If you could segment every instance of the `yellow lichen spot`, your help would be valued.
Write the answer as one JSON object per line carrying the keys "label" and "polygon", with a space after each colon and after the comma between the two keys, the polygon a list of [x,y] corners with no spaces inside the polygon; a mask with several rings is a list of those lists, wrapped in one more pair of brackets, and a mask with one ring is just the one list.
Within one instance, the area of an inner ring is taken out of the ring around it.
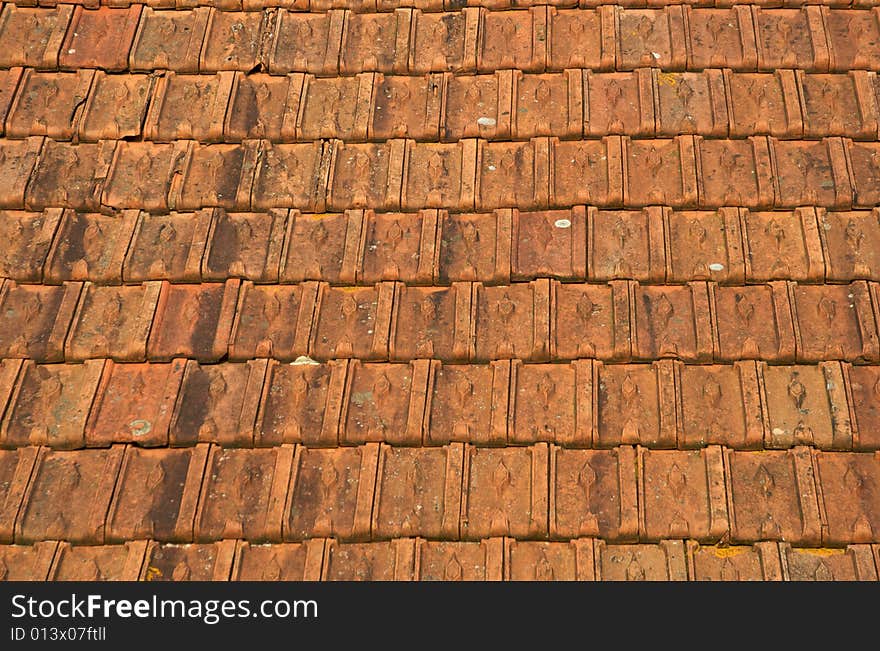
{"label": "yellow lichen spot", "polygon": [[846,549],[830,548],[813,548],[811,549],[792,549],[797,553],[810,555],[824,557],[846,554]]}
{"label": "yellow lichen spot", "polygon": [[660,72],[658,75],[658,83],[669,86],[675,86],[677,83],[678,75],[673,73],[665,72]]}
{"label": "yellow lichen spot", "polygon": [[162,571],[158,568],[151,566],[147,568],[145,580],[150,581],[156,580],[162,577]]}
{"label": "yellow lichen spot", "polygon": [[748,552],[751,548],[747,546],[732,546],[728,547],[713,547],[712,553],[719,558],[730,558]]}

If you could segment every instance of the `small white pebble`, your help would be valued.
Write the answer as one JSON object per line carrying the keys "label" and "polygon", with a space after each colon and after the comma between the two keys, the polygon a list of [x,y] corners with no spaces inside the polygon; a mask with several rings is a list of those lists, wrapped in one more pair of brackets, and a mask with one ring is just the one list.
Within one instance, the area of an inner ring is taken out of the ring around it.
{"label": "small white pebble", "polygon": [[489,165],[488,168],[489,171],[494,171],[496,170],[496,166],[494,165]]}
{"label": "small white pebble", "polygon": [[496,119],[489,117],[481,117],[477,119],[477,124],[481,126],[496,126]]}
{"label": "small white pebble", "polygon": [[724,270],[724,265],[720,263],[712,263],[708,265],[708,267],[710,271],[719,272]]}
{"label": "small white pebble", "polygon": [[568,219],[562,218],[564,219],[559,219],[554,222],[555,227],[560,228],[567,228],[571,227],[571,221]]}
{"label": "small white pebble", "polygon": [[317,365],[320,363],[307,356],[302,355],[296,358],[290,365]]}

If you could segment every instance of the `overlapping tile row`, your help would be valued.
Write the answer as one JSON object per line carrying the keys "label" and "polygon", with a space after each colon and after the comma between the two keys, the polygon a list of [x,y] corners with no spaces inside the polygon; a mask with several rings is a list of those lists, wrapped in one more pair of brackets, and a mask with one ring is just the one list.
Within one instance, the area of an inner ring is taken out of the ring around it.
{"label": "overlapping tile row", "polygon": [[353,542],[414,536],[441,541],[475,541],[503,535],[520,540],[571,540],[586,536],[614,543],[648,542],[684,538],[715,544],[779,541],[809,547],[880,542],[880,453],[819,452],[801,446],[785,451],[735,451],[712,445],[701,450],[651,450],[626,446],[603,450],[573,450],[539,443],[529,447],[479,448],[457,443],[435,448],[402,448],[372,443],[357,447],[324,449],[285,445],[262,449],[226,449],[204,444],[184,449],[146,449],[118,444],[105,449],[61,451],[30,447],[0,452],[0,466],[6,478],[0,537],[4,543],[29,544],[60,539],[75,544],[98,545],[138,540],[184,543],[239,539],[255,542],[293,542],[326,537]]}
{"label": "overlapping tile row", "polygon": [[[208,7],[220,12],[252,12],[267,9],[286,9],[290,11],[319,13],[335,9],[347,9],[354,13],[382,13],[400,9],[415,8],[425,12],[455,11],[467,7],[481,7],[491,10],[522,9],[545,6],[560,9],[594,9],[610,3],[603,0],[142,0],[73,0],[63,3],[56,0],[23,0],[13,3],[20,7],[53,7],[61,4],[80,5],[87,9],[114,8],[126,8],[136,4],[157,9],[192,9],[198,7]],[[805,5],[817,5],[840,9],[869,9],[878,5],[877,0],[810,0],[806,2],[791,0],[756,0],[750,4],[760,7],[781,8],[799,8]],[[620,0],[612,3],[622,8],[634,9],[655,8],[670,5],[683,5],[695,8],[713,8],[728,9],[736,3],[731,0]]]}
{"label": "overlapping tile row", "polygon": [[[92,9],[66,4],[41,8],[6,3],[0,22],[0,66],[30,66],[48,69],[173,70],[181,72],[266,69],[273,73],[304,72],[325,75],[370,72],[417,74],[431,72],[482,72],[509,69],[537,72],[575,68],[631,70],[642,66],[671,70],[697,70],[724,65],[744,72],[794,68],[817,72],[880,68],[880,23],[876,9],[812,5],[787,8],[737,5],[719,8],[677,5],[644,9],[610,5],[577,9],[542,5],[500,12],[506,3],[437,13],[419,8],[400,8],[374,13],[360,13],[341,1],[311,8],[311,13],[278,9],[222,12],[209,7],[165,9],[133,4],[127,7]],[[296,0],[282,4],[301,10]]]}
{"label": "overlapping tile row", "polygon": [[347,143],[335,141],[277,145],[264,140],[248,140],[238,144],[204,144],[184,140],[167,143],[113,141],[73,144],[34,136],[23,140],[0,139],[0,173],[11,181],[0,196],[0,208],[38,210],[53,206],[93,212],[100,209],[195,210],[214,206],[238,211],[292,208],[313,212],[366,208],[389,211],[440,208],[461,211],[512,208],[531,210],[588,205],[610,208],[663,205],[675,208],[713,208],[729,206],[763,209],[815,206],[831,209],[872,208],[880,199],[877,180],[880,143],[828,137],[819,141],[793,141],[762,137],[734,140],[711,140],[696,136],[654,139],[608,136],[601,139],[570,141],[539,137],[523,142],[495,142],[468,138],[455,143],[424,143],[398,138],[381,143]]}
{"label": "overlapping tile row", "polygon": [[166,581],[206,580],[215,581],[553,581],[876,581],[880,546],[863,544],[849,545],[846,549],[798,548],[785,543],[763,542],[752,545],[705,546],[693,541],[672,540],[651,544],[611,544],[591,538],[580,538],[567,542],[518,541],[504,537],[470,542],[441,542],[410,538],[368,543],[351,543],[319,538],[300,543],[259,544],[230,540],[213,543],[180,544],[139,541],[103,546],[82,546],[48,541],[29,546],[0,545],[0,580],[51,581],[117,580]]}
{"label": "overlapping tile row", "polygon": [[874,72],[818,74],[789,69],[763,73],[747,73],[716,69],[678,73],[642,68],[629,72],[598,72],[576,69],[540,74],[505,69],[492,74],[460,75],[437,73],[415,76],[373,73],[327,78],[301,73],[278,76],[227,71],[210,74],[115,74],[87,69],[59,72],[14,68],[0,72],[0,135],[15,139],[36,136],[84,142],[123,138],[167,142],[186,138],[206,142],[237,142],[258,137],[275,142],[307,142],[327,137],[348,142],[383,141],[395,138],[451,142],[467,138],[495,140],[523,140],[550,135],[564,140],[612,135],[675,137],[686,133],[714,138],[768,136],[814,139],[840,135],[857,140],[877,140],[878,130],[877,98],[880,85]]}
{"label": "overlapping tile row", "polygon": [[859,280],[847,285],[800,285],[780,282],[740,287],[725,287],[703,282],[648,287],[628,280],[600,284],[563,283],[544,279],[511,285],[485,286],[479,283],[454,283],[449,287],[409,287],[401,283],[383,282],[370,287],[336,287],[312,281],[295,285],[261,285],[234,280],[185,286],[154,280],[135,285],[107,286],[75,282],[58,285],[22,285],[5,279],[0,287],[0,357],[48,362],[80,362],[101,357],[126,362],[186,357],[211,362],[228,356],[234,360],[268,357],[289,361],[303,355],[318,359],[485,361],[500,359],[550,361],[592,358],[616,362],[670,358],[699,363],[756,359],[778,363],[841,360],[859,363],[880,362],[876,313],[878,285]]}
{"label": "overlapping tile row", "polygon": [[823,362],[817,365],[770,365],[752,362],[711,365],[687,365],[670,360],[636,364],[609,364],[583,359],[569,364],[524,364],[519,361],[496,361],[489,364],[446,364],[425,359],[407,363],[374,363],[340,360],[322,364],[260,360],[211,364],[178,359],[168,363],[118,364],[108,360],[90,360],[80,364],[39,364],[18,360],[0,361],[0,448],[42,444],[57,449],[104,447],[115,443],[183,447],[209,442],[228,447],[270,447],[285,444],[303,444],[314,447],[356,446],[369,442],[432,447],[458,442],[480,446],[522,446],[544,441],[569,448],[608,448],[622,444],[638,444],[653,449],[695,449],[718,444],[741,450],[784,449],[803,444],[823,450],[880,450],[880,367]]}
{"label": "overlapping tile row", "polygon": [[261,213],[227,213],[223,208],[162,214],[136,210],[86,213],[54,208],[37,211],[0,211],[0,277],[24,284],[58,285],[70,281],[88,281],[102,286],[167,280],[173,283],[218,282],[236,278],[257,283],[288,284],[314,280],[344,286],[369,286],[382,281],[399,281],[409,286],[445,287],[457,282],[479,282],[487,286],[549,278],[570,282],[638,281],[642,285],[678,285],[694,281],[710,281],[727,286],[790,280],[800,284],[845,283],[857,280],[880,281],[880,211],[834,211],[809,207],[786,211],[758,211],[729,207],[712,211],[678,210],[653,206],[638,210],[611,210],[580,206],[567,210],[533,211],[502,209],[484,213],[456,213],[431,209],[408,213],[388,213],[356,209],[322,215],[277,209]]}

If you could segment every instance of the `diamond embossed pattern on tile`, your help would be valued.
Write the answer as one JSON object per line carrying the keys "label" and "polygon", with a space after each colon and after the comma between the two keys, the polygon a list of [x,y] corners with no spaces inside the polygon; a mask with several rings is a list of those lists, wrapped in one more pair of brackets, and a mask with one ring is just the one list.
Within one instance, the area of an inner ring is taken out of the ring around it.
{"label": "diamond embossed pattern on tile", "polygon": [[0,418],[0,580],[876,580],[880,569],[880,264],[880,14],[875,2],[729,3],[467,0],[293,0],[266,2],[13,2],[0,5]]}

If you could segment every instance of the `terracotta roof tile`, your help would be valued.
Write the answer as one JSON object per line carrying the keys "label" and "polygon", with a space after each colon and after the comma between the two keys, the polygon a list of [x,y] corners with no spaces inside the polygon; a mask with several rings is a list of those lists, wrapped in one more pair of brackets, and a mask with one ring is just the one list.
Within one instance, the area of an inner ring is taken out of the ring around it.
{"label": "terracotta roof tile", "polygon": [[61,46],[58,62],[61,69],[92,68],[100,68],[108,70],[123,70],[127,68],[129,51],[141,18],[142,6],[136,3],[125,9],[117,8],[84,9],[81,5],[75,8],[66,36]]}
{"label": "terracotta roof tile", "polygon": [[549,498],[548,491],[548,448],[546,444],[537,444],[529,448],[510,447],[502,449],[482,448],[468,448],[465,453],[464,482],[461,529],[462,538],[471,540],[497,535],[505,535],[525,539],[541,539],[548,537]]}
{"label": "terracotta roof tile", "polygon": [[489,365],[446,364],[436,363],[432,369],[427,400],[424,444],[429,445],[443,444],[451,441],[460,441],[486,445],[506,443],[507,438],[510,377],[510,362],[497,360]]}
{"label": "terracotta roof tile", "polygon": [[540,280],[529,283],[498,287],[475,285],[473,326],[475,346],[473,356],[474,361],[485,361],[493,359],[516,358],[535,361],[546,359],[549,352],[549,318],[550,288],[549,281]]}
{"label": "terracotta roof tile", "polygon": [[415,552],[416,544],[414,540],[401,539],[382,543],[340,543],[329,541],[325,555],[321,580],[334,581],[397,581],[413,579]]}
{"label": "terracotta roof tile", "polygon": [[231,575],[237,541],[228,540],[215,543],[203,544],[165,545],[154,542],[149,543],[143,567],[141,571],[140,580],[147,581],[228,581]]}
{"label": "terracotta roof tile", "polygon": [[676,392],[679,403],[678,422],[678,447],[690,448],[714,444],[720,444],[743,449],[761,448],[766,435],[767,424],[761,403],[761,390],[755,364],[751,362],[741,361],[730,365],[701,366],[677,365],[675,370]]}
{"label": "terracotta roof tile", "polygon": [[83,210],[94,210],[99,208],[101,199],[101,190],[111,162],[116,144],[113,140],[91,144],[73,145],[46,139],[25,196],[24,207],[30,210],[39,210],[49,207],[59,207]]}
{"label": "terracotta roof tile", "polygon": [[201,542],[226,538],[245,538],[256,542],[281,540],[282,526],[294,454],[292,446],[282,446],[270,449],[244,450],[212,448],[207,463],[199,506],[196,516],[195,539]]}
{"label": "terracotta roof tile", "polygon": [[448,542],[418,541],[416,550],[418,567],[417,579],[424,581],[499,581],[503,579],[504,556],[504,541],[499,537],[476,542]]}
{"label": "terracotta roof tile", "polygon": [[630,69],[635,67],[656,65],[668,70],[682,70],[686,64],[685,9],[681,6],[668,6],[661,9],[634,9],[615,7],[615,25],[617,36],[616,66],[621,69]]}
{"label": "terracotta roof tile", "polygon": [[248,581],[259,580],[320,580],[324,555],[325,541],[321,539],[313,539],[306,542],[277,545],[242,543],[237,549],[232,574],[232,580]]}
{"label": "terracotta roof tile", "polygon": [[128,282],[139,282],[149,280],[168,280],[174,282],[198,282],[201,278],[201,263],[203,258],[213,214],[213,210],[207,209],[194,213],[172,213],[168,215],[154,215],[144,212],[140,212],[123,265],[123,281]]}
{"label": "terracotta roof tile", "polygon": [[254,444],[254,427],[260,405],[260,395],[263,389],[267,364],[266,360],[252,360],[244,364],[200,364],[190,359],[187,365],[175,406],[169,432],[169,440],[172,445],[191,445],[197,442],[216,443],[220,445],[248,447]]}
{"label": "terracotta roof tile", "polygon": [[372,506],[374,500],[379,449],[378,444],[372,443],[360,447],[331,449],[297,448],[283,526],[284,541],[295,541],[313,537],[330,536],[343,540],[368,539],[370,534]]}
{"label": "terracotta roof tile", "polygon": [[772,282],[760,285],[740,286],[726,286],[710,285],[711,302],[713,307],[715,332],[715,359],[729,361],[748,359],[758,359],[783,362],[795,360],[796,338],[789,296],[786,285],[780,282]]}
{"label": "terracotta roof tile", "polygon": [[128,446],[119,472],[118,485],[109,508],[106,535],[107,542],[150,539],[172,542],[190,542],[193,538],[193,523],[208,451],[206,446],[183,449],[144,449]]}
{"label": "terracotta roof tile", "polygon": [[59,542],[41,542],[30,545],[0,545],[0,580],[9,581],[47,581],[51,566]]}
{"label": "terracotta roof tile", "polygon": [[718,540],[728,532],[728,514],[724,484],[723,455],[720,447],[710,446],[701,450],[656,452],[640,449],[639,468],[641,475],[640,492],[640,537],[649,540],[660,540],[670,538],[686,538],[696,540]]}
{"label": "terracotta roof tile", "polygon": [[[697,174],[694,142],[692,138],[687,136],[678,136],[673,139],[639,140],[623,139],[623,158],[626,171],[624,182],[624,203],[629,206],[639,206],[660,203],[674,207],[689,207],[697,203]],[[642,183],[645,178],[650,183]]]}
{"label": "terracotta roof tile", "polygon": [[[791,302],[795,318],[798,360],[817,362],[825,360],[841,359],[849,361],[876,361],[880,355],[878,348],[878,334],[868,286],[864,281],[857,281],[849,285],[824,285],[811,287],[790,285]],[[824,336],[808,336],[809,332],[822,332]]]}
{"label": "terracotta roof tile", "polygon": [[110,357],[117,361],[138,361],[146,358],[147,340],[159,297],[161,283],[150,282],[139,285],[119,287],[99,286],[88,282],[83,289],[65,347],[66,357],[71,360],[81,360],[105,357]]}
{"label": "terracotta roof tile", "polygon": [[874,419],[880,415],[880,400],[876,398],[878,389],[877,383],[880,379],[880,369],[873,366],[852,366],[848,364],[842,365],[850,397],[851,425],[853,433],[853,449],[880,449],[880,441],[873,426]]}
{"label": "terracotta roof tile", "polygon": [[85,447],[84,431],[105,363],[101,360],[90,360],[82,364],[35,364],[29,360],[24,363],[16,391],[12,395],[9,410],[0,430],[0,440],[4,446],[46,445],[55,448],[74,448]]}
{"label": "terracotta roof tile", "polygon": [[91,70],[82,70],[67,73],[39,72],[27,68],[22,75],[19,88],[10,104],[9,113],[6,119],[5,134],[7,138],[23,138],[29,136],[45,135],[56,140],[69,140],[75,132],[81,111],[81,107],[89,93],[95,73]]}
{"label": "terracotta roof tile", "polygon": [[568,543],[555,543],[509,540],[505,541],[504,579],[510,581],[586,581],[595,580],[595,569],[593,543],[589,540],[574,540]]}
{"label": "terracotta roof tile", "polygon": [[595,543],[596,579],[606,581],[684,581],[688,578],[685,546],[679,541],[669,540],[650,545],[621,545],[607,544],[602,539]]}
{"label": "terracotta roof tile", "polygon": [[101,446],[119,442],[133,442],[150,447],[167,445],[169,425],[175,400],[178,394],[185,366],[184,361],[176,360],[169,364],[117,364],[108,360],[106,364],[96,399],[86,429],[86,441],[91,446]]}
{"label": "terracotta roof tile", "polygon": [[633,319],[633,357],[649,360],[667,357],[676,357],[685,361],[704,362],[712,358],[712,341],[709,305],[708,286],[704,283],[694,282],[684,286],[647,286],[635,285],[632,289]]}
{"label": "terracotta roof tile", "polygon": [[349,358],[354,357],[365,359],[386,359],[388,355],[388,344],[394,294],[394,283],[380,283],[372,288],[335,288],[322,283],[319,290],[309,345],[309,354],[317,359]]}
{"label": "terracotta roof tile", "polygon": [[2,321],[4,326],[0,335],[0,353],[3,357],[16,358],[29,358],[44,362],[61,361],[64,357],[64,340],[79,299],[82,287],[81,283],[68,283],[62,286],[19,285],[14,281],[5,281],[0,288],[0,302],[3,306]]}
{"label": "terracotta roof tile", "polygon": [[394,448],[382,446],[379,457],[379,471],[376,490],[377,496],[373,507],[372,538],[392,538],[416,534],[435,539],[457,539],[459,535],[462,499],[462,472],[464,465],[464,449],[463,444],[455,443],[443,448]]}
{"label": "terracotta roof tile", "polygon": [[4,509],[0,513],[0,540],[4,543],[11,543],[15,537],[14,528],[27,487],[28,481],[39,455],[39,449],[34,447],[22,447],[17,449],[0,451],[0,476],[3,480],[0,486],[2,492]]}
{"label": "terracotta roof tile", "polygon": [[441,125],[445,123],[445,117],[441,117],[441,101],[446,101],[445,114],[450,116],[449,101],[445,85],[452,82],[455,77],[442,77],[436,74],[417,77],[394,75],[384,75],[380,73],[375,75],[367,131],[369,139],[382,140],[404,137],[420,140],[436,140],[441,136],[445,138],[445,132]]}
{"label": "terracotta roof tile", "polygon": [[780,545],[786,581],[826,581],[830,580],[849,581],[869,581],[876,580],[876,568],[871,565],[870,550],[867,545],[853,545],[845,549],[794,549],[788,544]]}
{"label": "terracotta roof tile", "polygon": [[14,67],[4,70],[0,70],[0,136],[4,135],[5,121],[14,98],[23,73],[22,67]]}
{"label": "terracotta roof tile", "polygon": [[97,70],[78,125],[78,136],[81,142],[92,142],[104,139],[134,138],[142,134],[141,128],[152,93],[153,80],[149,75],[131,74],[109,74]]}
{"label": "terracotta roof tile", "polygon": [[399,72],[407,70],[407,58],[410,35],[412,9],[397,9],[392,13],[363,14],[346,12],[344,17],[345,25],[339,60],[339,73],[346,74],[377,71],[382,72]]}
{"label": "terracotta roof tile", "polygon": [[[823,528],[823,543],[840,545],[852,542],[859,543],[872,541],[878,526],[876,519],[876,505],[880,495],[878,491],[880,476],[880,454],[847,454],[845,459],[829,453],[817,453],[814,457],[821,494],[821,505],[823,509],[823,518],[827,528]],[[850,501],[844,497],[855,492],[855,499]]]}
{"label": "terracotta roof tile", "polygon": [[4,179],[9,179],[0,192],[0,208],[24,208],[25,191],[29,178],[35,167],[39,153],[43,145],[43,137],[31,137],[25,140],[0,140],[0,173]]}
{"label": "terracotta roof tile", "polygon": [[261,405],[254,433],[256,445],[277,445],[283,443],[299,443],[316,446],[336,446],[339,442],[341,409],[344,396],[348,361],[336,361],[325,364],[282,364],[274,361],[269,363]]}
{"label": "terracotta roof tile", "polygon": [[[120,208],[141,209],[163,213],[170,208],[176,208],[176,202],[182,175],[192,150],[192,143],[188,141],[179,141],[167,144],[156,144],[149,142],[135,142],[121,141],[117,147],[105,180],[101,202],[107,208]],[[174,201],[169,201],[169,195],[174,197]]]}
{"label": "terracotta roof tile", "polygon": [[880,200],[880,196],[874,186],[880,178],[877,171],[878,152],[876,143],[857,143],[847,140],[845,144],[853,182],[853,206],[873,206]]}
{"label": "terracotta roof tile", "polygon": [[394,309],[391,326],[390,358],[397,360],[435,358],[459,362],[468,358],[472,348],[468,331],[472,301],[472,290],[470,285],[462,283],[448,288],[429,288],[400,285],[396,288]]}
{"label": "terracotta roof tile", "polygon": [[750,7],[739,5],[728,8],[711,8],[687,4],[686,11],[688,45],[687,64],[689,69],[709,68],[723,66],[737,70],[754,69],[757,64],[754,18]]}
{"label": "terracotta roof tile", "polygon": [[301,100],[301,87],[303,83],[303,74],[293,74],[286,77],[263,74],[239,74],[235,75],[224,126],[224,137],[226,141],[239,141],[246,138],[266,138],[273,141],[290,140],[296,136],[297,111]]}
{"label": "terracotta roof tile", "polygon": [[[270,14],[257,11],[238,12],[213,10],[210,15],[205,36],[205,43],[199,58],[199,69],[204,70],[232,70],[251,71],[260,63],[261,31],[268,26],[267,22],[270,18]],[[227,9],[227,7],[218,7],[218,9]]]}
{"label": "terracotta roof tile", "polygon": [[135,581],[139,578],[147,543],[143,541],[131,541],[121,545],[91,546],[73,546],[68,543],[59,543],[49,576],[50,581]]}
{"label": "terracotta roof tile", "polygon": [[28,543],[63,538],[69,542],[87,544],[101,544],[104,539],[107,510],[124,452],[122,445],[104,449],[64,452],[41,449],[16,523],[15,538],[16,543]]}
{"label": "terracotta roof tile", "polygon": [[758,70],[771,70],[775,68],[798,68],[819,72],[827,70],[830,62],[830,56],[821,7],[815,6],[808,6],[795,9],[766,9],[759,7],[752,7],[758,46]]}
{"label": "terracotta roof tile", "polygon": [[43,266],[63,211],[56,208],[51,208],[42,212],[24,212],[0,211],[0,232],[5,243],[4,251],[0,256],[0,276],[21,282],[39,282],[43,275]]}
{"label": "terracotta roof tile", "polygon": [[178,194],[172,196],[174,208],[181,210],[197,210],[204,207],[218,207],[230,210],[247,210],[251,203],[251,192],[258,155],[257,144],[253,141],[246,141],[239,145],[212,145],[194,144],[183,164],[184,179]]}
{"label": "terracotta roof tile", "polygon": [[273,29],[272,47],[269,59],[269,69],[272,74],[285,74],[289,72],[308,72],[316,74],[332,74],[338,71],[338,65],[343,35],[344,12],[336,10],[325,13],[307,14],[288,11],[279,11]]}
{"label": "terracotta roof tile", "polygon": [[43,269],[43,282],[57,284],[67,281],[91,281],[101,283],[118,283],[122,280],[123,260],[138,218],[138,210],[128,210],[116,215],[105,215],[98,213],[87,213],[64,210],[61,214],[61,220]]}
{"label": "terracotta roof tile", "polygon": [[277,144],[263,143],[256,155],[260,160],[256,169],[252,187],[241,194],[241,200],[257,210],[269,210],[275,208],[297,207],[303,210],[323,210],[326,200],[329,205],[336,201],[330,193],[325,194],[329,162],[325,164],[327,148],[332,146],[317,142],[306,144]]}
{"label": "terracotta roof tile", "polygon": [[410,73],[475,71],[477,63],[477,37],[479,26],[479,9],[472,8],[460,11],[441,14],[417,10],[413,10],[408,67]]}
{"label": "terracotta roof tile", "polygon": [[[260,357],[269,357],[289,361],[307,353],[309,332],[315,304],[317,288],[313,282],[294,286],[285,285],[279,286],[255,285],[248,281],[242,286],[236,318],[229,342],[230,358],[244,360]],[[226,342],[217,338],[219,358],[225,353]],[[231,310],[237,309],[233,301]]]}
{"label": "terracotta roof tile", "polygon": [[190,139],[206,142],[220,141],[223,135],[224,121],[234,78],[233,73],[225,72],[214,75],[180,75],[170,72],[158,80],[151,102],[144,129],[145,139],[163,142]]}
{"label": "terracotta roof tile", "polygon": [[629,286],[621,282],[613,282],[606,285],[590,285],[555,283],[551,285],[551,304],[554,308],[551,315],[550,352],[552,358],[573,359],[585,357],[614,360],[625,360],[631,357],[630,295]]}
{"label": "terracotta roof tile", "polygon": [[639,444],[651,447],[674,447],[676,436],[673,365],[669,362],[654,362],[650,364],[629,364],[597,365],[598,389],[594,389],[594,409],[593,417],[598,428],[596,439],[597,445],[603,447],[622,444]]}
{"label": "terracotta roof tile", "polygon": [[778,69],[772,73],[747,73],[735,74],[725,71],[730,122],[730,136],[740,137],[756,133],[764,133],[779,137],[799,137],[803,135],[803,120],[796,76],[792,70]]}
{"label": "terracotta roof tile", "polygon": [[783,577],[780,553],[776,543],[764,542],[749,546],[701,546],[697,544],[689,544],[689,570],[692,580],[705,581],[782,581]]}
{"label": "terracotta roof tile", "polygon": [[204,7],[180,11],[162,11],[146,7],[142,13],[129,57],[129,67],[133,70],[142,70],[165,69],[180,72],[196,72],[199,68],[199,57],[211,9]]}
{"label": "terracotta roof tile", "polygon": [[0,52],[4,52],[0,59],[0,66],[31,66],[44,69],[57,68],[59,51],[74,10],[72,5],[63,4],[51,9],[24,7],[20,8],[13,3],[6,3],[0,16]]}
{"label": "terracotta roof tile", "polygon": [[803,105],[805,136],[811,138],[832,135],[855,137],[860,139],[873,140],[877,138],[877,108],[874,90],[874,81],[871,73],[855,70],[846,75],[838,74],[810,74],[798,71],[798,78]]}
{"label": "terracotta roof tile", "polygon": [[822,16],[825,28],[825,35],[831,51],[831,69],[842,71],[872,67],[871,59],[880,47],[880,28],[877,23],[877,8],[873,7],[870,11],[849,11],[838,9],[822,8]]}
{"label": "terracotta roof tile", "polygon": [[637,458],[634,448],[624,446],[610,450],[571,450],[552,447],[550,458],[551,478],[550,501],[550,538],[565,540],[585,536],[600,536],[604,539],[622,542],[637,541],[639,533],[637,482]]}
{"label": "terracotta roof tile", "polygon": [[795,448],[785,452],[765,452],[761,456],[727,451],[726,455],[728,490],[730,506],[732,540],[739,542],[766,540],[784,540],[810,545],[821,541],[821,523],[814,474],[809,453],[806,448]]}

